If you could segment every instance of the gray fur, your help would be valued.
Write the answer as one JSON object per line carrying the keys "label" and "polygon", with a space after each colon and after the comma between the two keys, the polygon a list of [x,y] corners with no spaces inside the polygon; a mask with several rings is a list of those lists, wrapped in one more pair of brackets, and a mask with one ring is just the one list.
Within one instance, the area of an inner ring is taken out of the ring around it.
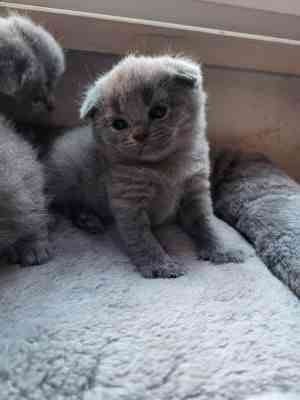
{"label": "gray fur", "polygon": [[[240,261],[244,256],[238,249],[228,248],[217,232],[217,220],[213,213],[210,191],[209,172],[209,148],[206,136],[206,95],[203,89],[201,69],[198,65],[188,59],[173,57],[144,57],[128,56],[109,72],[97,80],[87,92],[81,108],[81,118],[92,118],[93,130],[83,128],[70,133],[57,141],[49,161],[50,171],[50,190],[56,195],[55,203],[65,210],[72,210],[73,217],[83,212],[88,221],[87,214],[96,214],[98,219],[111,213],[115,220],[129,255],[144,277],[177,277],[183,273],[183,268],[166,253],[154,235],[151,228],[173,220],[177,217],[186,231],[195,239],[201,257],[218,262]],[[129,127],[121,131],[114,127],[115,119],[125,119]],[[151,120],[150,116],[161,111],[154,106],[167,107],[165,117]]]}
{"label": "gray fur", "polygon": [[1,102],[0,111],[12,120],[21,122],[30,121],[53,108],[53,92],[58,80],[64,72],[65,66],[64,55],[62,49],[51,35],[43,28],[26,17],[15,15],[5,18],[0,18],[0,98]]}
{"label": "gray fur", "polygon": [[44,173],[43,168],[36,158],[35,152],[29,144],[16,133],[11,125],[0,115],[0,235],[0,251],[1,255],[8,255],[12,262],[19,262],[23,265],[30,265],[42,263],[49,258],[50,252],[48,241],[48,217],[46,201],[43,193],[44,185]]}
{"label": "gray fur", "polygon": [[295,295],[300,296],[300,186],[263,155],[259,154],[244,154],[240,152],[220,151],[214,155],[213,186],[214,201],[216,212],[219,216],[244,235],[253,245],[257,252],[272,272],[294,291]]}
{"label": "gray fur", "polygon": [[[7,18],[0,18],[0,142],[0,254],[9,256],[9,260],[26,265],[39,264],[46,261],[50,255],[50,247],[48,241],[48,218],[47,205],[44,189],[44,169],[37,160],[37,154],[32,145],[34,145],[32,124],[36,122],[41,114],[51,110],[53,106],[53,92],[57,82],[65,68],[63,51],[55,40],[48,32],[25,17],[15,15]],[[13,125],[7,122],[6,118],[12,121]],[[28,120],[31,125],[26,127]],[[44,133],[40,128],[39,133]]]}

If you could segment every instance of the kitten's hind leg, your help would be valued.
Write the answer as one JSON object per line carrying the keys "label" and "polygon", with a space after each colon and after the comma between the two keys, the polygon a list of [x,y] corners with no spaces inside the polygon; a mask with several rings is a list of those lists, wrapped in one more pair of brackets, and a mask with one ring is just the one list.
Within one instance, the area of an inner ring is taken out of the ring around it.
{"label": "kitten's hind leg", "polygon": [[44,264],[51,259],[52,250],[48,239],[44,238],[44,239],[31,238],[29,239],[22,239],[12,246],[6,251],[5,255],[9,263],[17,263],[24,267]]}
{"label": "kitten's hind leg", "polygon": [[74,201],[65,204],[62,206],[54,205],[55,209],[67,217],[73,224],[73,225],[86,232],[92,234],[99,234],[104,233],[106,228],[103,219],[93,210],[90,207],[83,205],[79,202]]}
{"label": "kitten's hind leg", "polygon": [[185,230],[195,241],[198,248],[198,257],[204,260],[209,260],[217,264],[227,263],[232,262],[236,263],[245,261],[246,257],[244,250],[227,241],[221,231],[220,227],[221,223],[214,214],[208,181],[203,181],[204,178],[195,176],[188,183],[185,194],[180,206],[179,215],[181,224]]}
{"label": "kitten's hind leg", "polygon": [[93,212],[93,211],[86,209],[81,209],[78,213],[74,214],[72,214],[72,218],[71,218],[74,225],[83,230],[89,233],[93,234],[97,234],[102,233],[105,231],[105,227],[100,217]]}

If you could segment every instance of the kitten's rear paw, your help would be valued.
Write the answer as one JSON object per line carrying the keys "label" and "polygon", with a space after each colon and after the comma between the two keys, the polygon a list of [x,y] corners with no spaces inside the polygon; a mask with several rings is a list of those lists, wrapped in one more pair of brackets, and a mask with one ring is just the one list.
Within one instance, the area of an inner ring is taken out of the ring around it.
{"label": "kitten's rear paw", "polygon": [[198,250],[198,255],[200,259],[210,261],[216,264],[235,263],[241,263],[245,261],[248,255],[242,250],[237,248],[232,248],[224,246],[219,246],[217,247],[209,247],[203,248]]}
{"label": "kitten's rear paw", "polygon": [[43,264],[50,260],[52,253],[51,246],[47,240],[42,241],[26,242],[19,243],[10,249],[7,255],[8,261],[12,263],[19,263],[23,267],[38,265]]}
{"label": "kitten's rear paw", "polygon": [[74,217],[72,218],[73,220],[74,225],[83,230],[89,233],[93,234],[97,234],[102,233],[105,231],[105,227],[101,220],[99,216],[91,212],[87,211],[83,211],[79,213]]}
{"label": "kitten's rear paw", "polygon": [[163,264],[155,266],[144,266],[140,268],[139,269],[139,270],[143,276],[143,277],[152,279],[155,278],[176,278],[182,276],[185,272],[184,267],[175,261],[171,260]]}

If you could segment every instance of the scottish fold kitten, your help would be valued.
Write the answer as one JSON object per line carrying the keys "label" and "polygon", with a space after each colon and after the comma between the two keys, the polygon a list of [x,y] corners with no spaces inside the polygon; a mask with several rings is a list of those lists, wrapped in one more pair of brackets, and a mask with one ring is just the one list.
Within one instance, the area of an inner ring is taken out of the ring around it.
{"label": "scottish fold kitten", "polygon": [[36,146],[44,141],[39,137],[48,136],[49,127],[36,129],[35,124],[40,117],[53,109],[53,91],[65,68],[63,51],[55,40],[48,32],[25,17],[17,16],[11,16],[7,18],[0,18],[0,194],[0,255],[8,255],[11,261],[27,265],[39,264],[46,261],[50,256],[50,247],[48,241],[48,220],[47,203],[44,191],[44,171],[42,166],[37,160]]}
{"label": "scottish fold kitten", "polygon": [[196,63],[184,58],[166,56],[156,57],[129,56],[96,81],[87,92],[81,108],[81,117],[92,121],[92,128],[81,128],[65,135],[56,142],[49,160],[49,190],[54,196],[56,205],[69,214],[78,226],[86,225],[89,230],[103,229],[102,217],[113,216],[130,257],[144,277],[177,277],[183,273],[183,268],[167,254],[154,235],[152,228],[177,218],[182,226],[194,239],[201,258],[211,260],[217,263],[242,261],[245,255],[238,249],[230,248],[218,234],[218,221],[213,212],[210,190],[209,146],[206,137],[206,95],[203,89],[201,69]]}

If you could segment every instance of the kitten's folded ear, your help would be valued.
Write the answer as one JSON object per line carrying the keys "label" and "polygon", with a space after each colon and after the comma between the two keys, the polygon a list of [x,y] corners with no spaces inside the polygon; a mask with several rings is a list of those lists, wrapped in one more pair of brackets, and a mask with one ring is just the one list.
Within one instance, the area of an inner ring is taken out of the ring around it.
{"label": "kitten's folded ear", "polygon": [[175,63],[175,68],[174,79],[175,83],[183,86],[187,88],[194,88],[200,85],[202,81],[202,78],[201,67],[197,64],[191,61],[183,59]]}
{"label": "kitten's folded ear", "polygon": [[99,95],[97,86],[96,85],[92,87],[87,91],[84,99],[80,109],[80,118],[82,119],[89,120],[87,119],[92,120],[97,112],[99,108],[98,105]]}
{"label": "kitten's folded ear", "polygon": [[83,104],[80,110],[80,118],[86,120],[92,120],[94,118],[97,111],[98,110],[96,106],[86,107],[85,108],[85,104]]}
{"label": "kitten's folded ear", "polygon": [[197,82],[198,82],[197,76],[195,76],[189,73],[179,72],[177,73],[175,73],[174,79],[176,83],[191,88],[193,88],[197,86]]}
{"label": "kitten's folded ear", "polygon": [[[0,51],[1,51],[0,64],[0,92],[12,96],[16,94],[23,86],[26,81],[31,79],[33,72],[30,63],[25,54],[23,54],[22,49],[15,48],[12,46],[1,46]],[[10,59],[10,62],[6,61]]]}

